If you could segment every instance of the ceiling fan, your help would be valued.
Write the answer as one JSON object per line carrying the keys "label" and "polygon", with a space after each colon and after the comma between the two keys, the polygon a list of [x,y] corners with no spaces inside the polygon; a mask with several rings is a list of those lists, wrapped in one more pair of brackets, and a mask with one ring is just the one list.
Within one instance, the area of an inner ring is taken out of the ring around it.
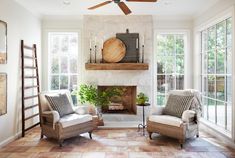
{"label": "ceiling fan", "polygon": [[[117,4],[124,13],[126,15],[130,14],[131,12],[131,11],[125,3],[120,0],[108,0],[110,1],[106,1],[104,2],[89,8],[87,9],[92,10],[98,8],[113,2]],[[125,0],[128,2],[157,2],[157,0]]]}

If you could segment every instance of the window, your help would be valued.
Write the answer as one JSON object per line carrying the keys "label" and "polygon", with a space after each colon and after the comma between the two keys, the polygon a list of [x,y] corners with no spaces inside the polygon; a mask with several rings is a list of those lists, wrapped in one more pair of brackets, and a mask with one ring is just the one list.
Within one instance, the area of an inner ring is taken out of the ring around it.
{"label": "window", "polygon": [[232,108],[232,51],[232,20],[233,19],[229,18],[201,32],[201,66],[202,64],[201,71],[201,87],[202,95],[203,113],[203,117],[207,120],[228,131],[231,132],[231,122],[232,118],[231,114]]}
{"label": "window", "polygon": [[171,90],[180,89],[184,89],[184,63],[185,43],[184,34],[161,34],[157,35],[157,105],[160,106],[164,106],[166,101],[166,97],[167,93]]}
{"label": "window", "polygon": [[71,89],[69,90],[76,88],[78,80],[78,33],[74,32],[50,32],[48,37],[50,38],[48,39],[49,45],[49,51],[48,49],[49,55],[49,63],[48,67],[49,73],[49,89],[52,90],[67,89]]}

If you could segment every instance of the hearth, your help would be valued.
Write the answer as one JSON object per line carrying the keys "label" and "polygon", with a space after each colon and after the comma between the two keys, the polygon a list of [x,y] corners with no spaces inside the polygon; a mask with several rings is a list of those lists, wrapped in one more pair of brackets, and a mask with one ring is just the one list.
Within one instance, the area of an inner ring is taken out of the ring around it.
{"label": "hearth", "polygon": [[98,86],[98,91],[104,91],[108,88],[117,88],[121,90],[123,92],[121,96],[115,96],[110,99],[110,103],[111,102],[108,106],[104,107],[102,107],[102,113],[112,113],[129,114],[133,114],[135,115],[137,110],[136,107],[136,86]]}

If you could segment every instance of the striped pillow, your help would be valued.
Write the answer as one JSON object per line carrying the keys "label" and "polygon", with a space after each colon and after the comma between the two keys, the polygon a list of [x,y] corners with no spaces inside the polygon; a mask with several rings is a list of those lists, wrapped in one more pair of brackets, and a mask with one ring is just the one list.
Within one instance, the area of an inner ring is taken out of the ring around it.
{"label": "striped pillow", "polygon": [[62,117],[65,115],[69,114],[74,113],[72,106],[70,103],[66,94],[55,94],[57,95],[49,96],[47,95],[45,96],[49,103],[51,111],[52,110],[54,110],[58,112],[61,118]]}
{"label": "striped pillow", "polygon": [[178,95],[170,94],[168,99],[167,102],[166,106],[163,111],[164,116],[165,115],[169,115],[174,116],[181,118],[183,113],[185,110],[189,110],[190,106],[190,103],[194,96],[192,95],[186,95],[188,96],[182,95]]}

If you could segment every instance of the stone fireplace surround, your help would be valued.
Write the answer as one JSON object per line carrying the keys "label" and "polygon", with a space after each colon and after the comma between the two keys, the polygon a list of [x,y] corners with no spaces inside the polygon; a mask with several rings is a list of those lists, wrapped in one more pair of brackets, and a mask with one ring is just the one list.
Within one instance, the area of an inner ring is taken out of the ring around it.
{"label": "stone fireplace surround", "polygon": [[[135,85],[137,93],[142,92],[146,94],[149,98],[151,105],[152,103],[152,96],[153,88],[152,84],[153,82],[152,78],[153,49],[153,21],[152,16],[142,15],[137,15],[129,16],[121,15],[107,16],[87,15],[84,16],[83,31],[83,42],[84,50],[82,56],[81,64],[82,70],[81,69],[82,78],[81,82],[95,85],[116,86],[131,86]],[[149,63],[149,70],[85,70],[85,63],[89,61],[89,39],[96,37],[97,39],[98,47],[97,60],[101,59],[100,44],[102,39],[107,40],[108,38],[115,37],[116,33],[125,33],[127,28],[129,29],[130,33],[139,33],[140,37],[140,44],[142,45],[141,38],[145,35],[145,63]],[[104,128],[109,127],[137,127],[138,124],[142,122],[142,107],[136,106],[136,115],[122,114],[103,114],[104,124],[105,124]],[[148,107],[145,111],[148,117]]]}

